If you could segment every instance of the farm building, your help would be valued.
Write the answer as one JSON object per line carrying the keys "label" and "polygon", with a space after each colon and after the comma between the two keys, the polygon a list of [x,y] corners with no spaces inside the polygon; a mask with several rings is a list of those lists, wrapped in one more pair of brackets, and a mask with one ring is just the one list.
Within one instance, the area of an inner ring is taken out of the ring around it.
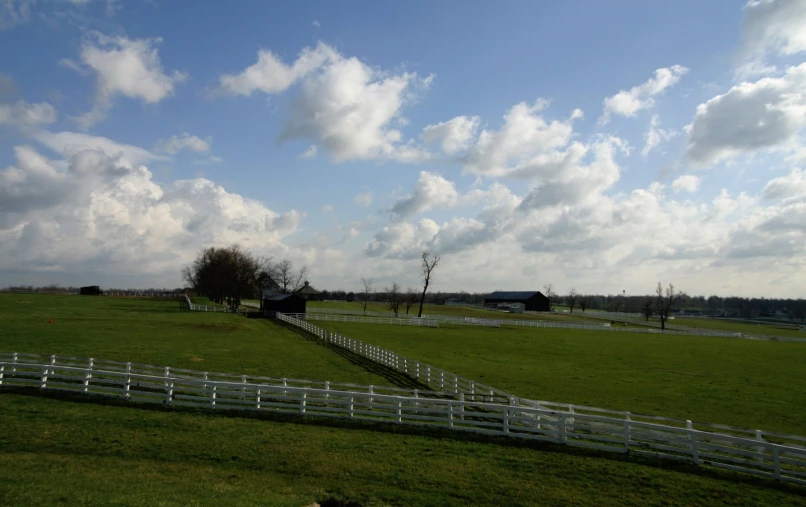
{"label": "farm building", "polygon": [[276,294],[271,296],[267,297],[262,300],[262,307],[264,312],[277,312],[291,314],[306,313],[306,300],[303,298],[295,294]]}
{"label": "farm building", "polygon": [[321,301],[322,299],[320,290],[319,292],[311,286],[308,281],[305,281],[303,286],[293,293],[308,301]]}
{"label": "farm building", "polygon": [[101,290],[99,286],[86,286],[80,288],[79,293],[81,295],[101,295]]}
{"label": "farm building", "polygon": [[498,291],[492,293],[485,298],[484,305],[488,307],[496,307],[500,305],[515,303],[520,303],[525,305],[525,311],[550,311],[549,299],[539,291]]}

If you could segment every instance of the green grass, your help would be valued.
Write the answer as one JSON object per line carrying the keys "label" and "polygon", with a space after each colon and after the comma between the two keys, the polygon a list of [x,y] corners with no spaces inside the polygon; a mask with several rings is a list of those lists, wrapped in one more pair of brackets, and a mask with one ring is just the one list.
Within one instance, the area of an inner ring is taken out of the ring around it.
{"label": "green grass", "polygon": [[[133,505],[303,506],[332,497],[356,502],[349,505],[449,506],[492,505],[803,505],[806,489],[714,469],[555,446],[397,426],[294,417],[232,415],[220,412],[167,409],[64,395],[0,391],[0,505]],[[298,334],[269,322],[226,314],[179,312],[177,302],[76,296],[0,295],[0,350],[51,353],[171,365],[204,370],[380,384],[386,380]],[[396,330],[410,331],[395,338],[392,348],[402,352],[419,341],[436,341],[449,348],[435,364],[448,368],[481,338],[467,335],[468,329],[439,328],[440,334],[422,334],[423,329],[358,325],[351,334],[373,341]],[[496,330],[487,349],[499,357],[487,361],[463,359],[467,363],[485,367],[485,382],[507,389],[532,383],[533,371],[522,370],[525,360],[513,361],[510,339],[518,330]],[[551,351],[543,347],[543,365],[560,374],[570,361],[567,346]],[[800,384],[802,377],[796,375],[777,387]],[[596,349],[577,349],[596,358]],[[792,406],[802,399],[791,393]],[[470,343],[456,343],[463,335]]]}
{"label": "green grass", "polygon": [[405,427],[354,425],[347,422],[231,417],[221,413],[138,409],[117,404],[101,404],[4,393],[0,400],[0,499],[1,505],[120,505],[143,506],[164,505],[303,506],[330,497],[357,502],[351,505],[443,506],[624,505],[766,505],[789,506],[802,505],[806,488],[781,485],[747,476],[667,462],[646,461],[552,446],[474,438],[469,435],[431,434]]}
{"label": "green grass", "polygon": [[806,390],[795,386],[806,385],[806,344],[721,338],[571,330],[567,329],[477,328],[466,326],[446,326],[427,328],[328,322],[319,322],[323,327],[369,342],[523,397],[621,410],[632,412],[806,435]]}
{"label": "green grass", "polygon": [[204,371],[368,384],[389,384],[383,377],[371,373],[327,349],[267,320],[246,318],[222,313],[180,312],[178,301],[82,296],[4,295],[0,296],[0,351],[36,353],[126,361],[185,368]]}

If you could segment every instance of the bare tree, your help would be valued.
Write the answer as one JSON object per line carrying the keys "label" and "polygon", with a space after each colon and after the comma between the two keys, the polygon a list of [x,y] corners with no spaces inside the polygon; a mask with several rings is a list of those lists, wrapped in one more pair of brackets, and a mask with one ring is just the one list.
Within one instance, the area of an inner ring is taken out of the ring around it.
{"label": "bare tree", "polygon": [[393,311],[396,317],[398,316],[400,304],[401,304],[401,289],[399,283],[393,282],[391,286],[384,289],[387,295],[388,299],[389,308]]}
{"label": "bare tree", "polygon": [[654,312],[653,306],[653,302],[651,297],[647,297],[643,302],[641,308],[641,313],[645,318],[648,323]]}
{"label": "bare tree", "polygon": [[424,285],[423,291],[420,300],[418,318],[422,318],[422,313],[425,295],[429,285],[433,269],[438,265],[440,258],[438,255],[434,254],[431,260],[429,260],[430,253],[427,250],[422,252],[422,262],[421,266]]}
{"label": "bare tree", "polygon": [[575,289],[573,288],[572,288],[566,297],[566,302],[569,308],[571,314],[572,313],[576,304],[578,296]]}
{"label": "bare tree", "polygon": [[665,290],[659,281],[656,290],[656,299],[657,309],[661,323],[661,329],[664,330],[673,306],[678,302],[685,297],[685,294],[679,291],[675,291],[674,286],[670,283]]}
{"label": "bare tree", "polygon": [[411,307],[417,302],[417,293],[414,288],[408,287],[403,297],[403,302],[406,311],[406,315],[408,315]]}
{"label": "bare tree", "polygon": [[549,284],[544,285],[544,294],[547,298],[549,302],[549,311],[554,311],[554,306],[556,302],[556,294],[553,289],[553,284],[549,283]]}
{"label": "bare tree", "polygon": [[274,266],[275,281],[280,287],[282,293],[285,294],[296,291],[301,288],[307,276],[307,267],[303,266],[299,271],[295,272],[292,261],[284,259]]}
{"label": "bare tree", "polygon": [[590,297],[586,295],[582,295],[580,296],[579,297],[579,305],[584,314],[589,304],[590,298]]}
{"label": "bare tree", "polygon": [[363,276],[360,280],[363,290],[356,294],[356,300],[361,304],[363,309],[364,315],[366,315],[367,307],[370,300],[371,296],[374,291],[373,286],[373,279],[369,278],[363,278]]}

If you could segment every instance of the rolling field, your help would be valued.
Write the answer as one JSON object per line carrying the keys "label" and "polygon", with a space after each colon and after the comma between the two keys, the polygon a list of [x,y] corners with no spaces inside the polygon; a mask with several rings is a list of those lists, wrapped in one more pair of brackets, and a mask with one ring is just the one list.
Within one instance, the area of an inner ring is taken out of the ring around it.
{"label": "rolling field", "polygon": [[806,390],[792,387],[806,384],[806,343],[799,343],[672,335],[656,335],[567,329],[477,328],[468,326],[406,327],[330,322],[315,322],[322,327],[387,348],[458,374],[527,398],[585,405],[757,429],[806,435]]}
{"label": "rolling field", "polygon": [[[342,500],[328,505],[466,506],[475,505],[804,505],[806,489],[715,469],[556,446],[405,427],[297,417],[231,415],[226,413],[136,406],[122,402],[53,394],[35,395],[0,390],[0,505],[251,505],[304,506],[330,498]],[[0,295],[0,350],[86,356],[225,372],[376,384],[388,383],[388,378],[273,323],[226,314],[179,312],[177,302],[88,297]],[[523,330],[496,330],[487,348],[495,358],[472,358],[466,348],[486,340],[467,334],[468,329],[439,328],[442,335],[418,335],[419,328],[395,328],[391,326],[354,326],[348,334],[368,341],[389,340],[389,347],[404,354],[421,343],[415,357],[471,377],[458,366],[478,368],[485,383],[515,392],[533,383],[534,373],[509,343]],[[547,385],[561,385],[573,358],[565,354],[578,351],[591,363],[600,358],[616,366],[616,351],[602,354],[600,349],[568,345],[576,342],[591,345],[595,339],[572,335],[526,350],[543,356],[542,369],[554,369],[541,380]],[[795,406],[801,398],[781,393],[786,386],[803,381],[783,365],[788,381],[771,374],[780,402]],[[603,405],[587,381],[576,384],[576,396]],[[630,368],[634,383],[653,381],[650,368]],[[693,370],[701,367],[693,354],[679,365]],[[737,399],[744,394],[739,376]]]}

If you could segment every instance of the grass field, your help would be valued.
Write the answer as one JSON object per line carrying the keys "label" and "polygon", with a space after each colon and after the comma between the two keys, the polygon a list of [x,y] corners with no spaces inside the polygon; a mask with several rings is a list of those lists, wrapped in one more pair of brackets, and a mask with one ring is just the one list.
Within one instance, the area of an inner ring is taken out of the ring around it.
{"label": "grass field", "polygon": [[[464,506],[469,505],[804,505],[806,489],[730,472],[570,448],[421,430],[390,425],[353,424],[348,421],[297,418],[232,416],[227,413],[139,407],[121,402],[57,395],[33,395],[0,391],[0,505],[248,505],[303,506],[332,497],[345,501],[334,505]],[[241,373],[382,384],[386,379],[295,333],[271,323],[227,314],[179,312],[177,302],[59,296],[0,296],[0,350],[66,354]],[[505,345],[499,360],[479,363],[491,370],[484,382],[503,388],[500,364],[513,360]],[[403,351],[422,337],[395,338],[393,349]],[[370,333],[387,334],[388,326],[363,326]],[[457,347],[439,366],[451,369],[450,356],[464,354]],[[560,373],[568,360],[553,352]]]}
{"label": "grass field", "polygon": [[759,324],[718,319],[696,318],[676,318],[669,324],[706,329],[711,329],[730,332],[737,332],[750,334],[793,337],[806,339],[806,332],[788,328],[792,326],[776,324]]}
{"label": "grass field", "polygon": [[806,385],[806,344],[798,343],[671,335],[657,335],[565,329],[477,328],[466,326],[442,326],[438,328],[421,328],[330,322],[317,322],[320,326],[381,346],[523,397],[621,410],[750,428],[806,435],[806,390],[792,387]]}

